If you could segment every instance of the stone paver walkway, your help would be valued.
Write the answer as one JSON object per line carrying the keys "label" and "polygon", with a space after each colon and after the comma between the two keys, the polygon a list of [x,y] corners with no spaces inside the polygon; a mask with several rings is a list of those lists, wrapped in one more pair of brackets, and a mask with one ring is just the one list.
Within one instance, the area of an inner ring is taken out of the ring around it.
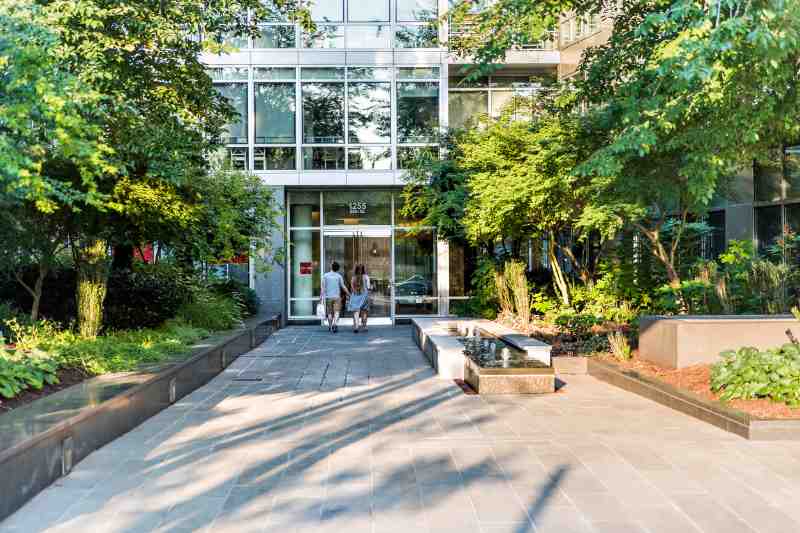
{"label": "stone paver walkway", "polygon": [[[453,383],[436,380],[412,340],[409,327],[382,327],[357,336],[344,329],[334,336],[314,327],[293,327],[282,330],[207,385],[81,462],[69,476],[49,488],[0,525],[1,532],[63,531],[89,533],[113,531],[306,532],[529,532],[765,532],[800,532],[800,443],[752,443],[588,377],[570,377],[567,386],[555,395],[532,397],[467,397]],[[236,381],[261,377],[262,381]]]}

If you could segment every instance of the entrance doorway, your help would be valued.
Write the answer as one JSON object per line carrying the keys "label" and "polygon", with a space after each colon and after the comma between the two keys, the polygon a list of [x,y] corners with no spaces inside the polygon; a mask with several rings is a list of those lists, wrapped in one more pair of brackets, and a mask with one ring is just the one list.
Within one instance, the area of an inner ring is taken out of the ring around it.
{"label": "entrance doorway", "polygon": [[341,265],[341,271],[346,283],[350,289],[352,273],[356,264],[363,264],[370,279],[370,301],[369,314],[371,318],[392,319],[392,289],[393,285],[392,250],[391,230],[375,229],[362,230],[348,229],[346,230],[326,230],[324,236],[324,264],[328,267],[335,261]]}

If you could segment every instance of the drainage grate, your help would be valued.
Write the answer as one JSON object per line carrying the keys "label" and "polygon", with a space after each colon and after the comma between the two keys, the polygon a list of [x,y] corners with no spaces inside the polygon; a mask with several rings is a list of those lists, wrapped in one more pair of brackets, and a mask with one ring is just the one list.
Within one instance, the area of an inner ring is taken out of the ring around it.
{"label": "drainage grate", "polygon": [[263,378],[259,377],[238,377],[236,378],[232,378],[231,382],[232,381],[237,382],[259,382],[263,381]]}
{"label": "drainage grate", "polygon": [[171,404],[175,402],[176,400],[176,378],[172,378],[169,382],[169,403]]}

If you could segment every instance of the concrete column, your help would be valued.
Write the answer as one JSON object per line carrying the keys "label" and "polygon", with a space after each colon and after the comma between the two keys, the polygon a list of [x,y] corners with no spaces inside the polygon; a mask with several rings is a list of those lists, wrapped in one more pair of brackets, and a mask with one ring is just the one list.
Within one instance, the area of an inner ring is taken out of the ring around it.
{"label": "concrete column", "polygon": [[437,239],[436,252],[437,283],[438,301],[438,308],[439,314],[444,316],[449,314],[449,241],[442,239]]}
{"label": "concrete column", "polygon": [[[268,272],[255,272],[253,276],[254,287],[262,303],[260,312],[264,314],[272,314],[281,313],[285,321],[288,312],[287,301],[286,262],[276,263],[273,257],[265,257],[264,251],[262,250],[257,253],[265,261],[269,268]],[[280,210],[281,214],[277,221],[279,225],[283,227],[283,231],[276,231],[271,235],[273,251],[284,250],[288,245],[285,241],[284,236],[287,232],[285,227],[286,219],[285,207],[286,208],[284,187],[280,186],[273,188],[276,207]]]}

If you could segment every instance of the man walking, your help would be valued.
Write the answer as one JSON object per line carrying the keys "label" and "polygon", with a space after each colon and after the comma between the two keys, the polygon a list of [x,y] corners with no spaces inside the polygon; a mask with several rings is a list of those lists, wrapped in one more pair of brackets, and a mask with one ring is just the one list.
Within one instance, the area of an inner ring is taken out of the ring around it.
{"label": "man walking", "polygon": [[337,262],[333,262],[331,266],[331,270],[323,275],[321,282],[321,298],[324,302],[326,311],[326,317],[328,321],[329,331],[336,333],[338,330],[338,321],[340,314],[342,301],[341,297],[342,291],[349,296],[349,292],[342,276],[339,272],[340,266]]}

